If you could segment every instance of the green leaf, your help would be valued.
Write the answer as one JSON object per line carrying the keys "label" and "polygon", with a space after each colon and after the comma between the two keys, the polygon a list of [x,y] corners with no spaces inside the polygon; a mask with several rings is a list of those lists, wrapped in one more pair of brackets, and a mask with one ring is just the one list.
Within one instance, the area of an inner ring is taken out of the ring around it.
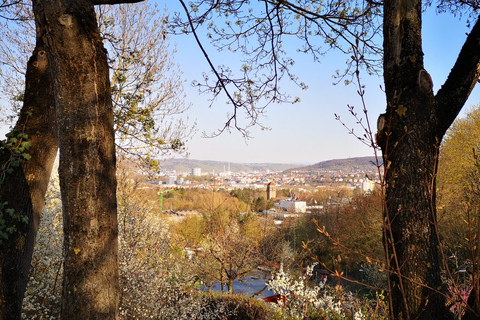
{"label": "green leaf", "polygon": [[16,226],[13,226],[6,228],[6,232],[9,234],[11,234],[15,232],[16,230]]}
{"label": "green leaf", "polygon": [[21,143],[21,147],[27,149],[28,149],[32,146],[32,142],[30,141],[25,141]]}

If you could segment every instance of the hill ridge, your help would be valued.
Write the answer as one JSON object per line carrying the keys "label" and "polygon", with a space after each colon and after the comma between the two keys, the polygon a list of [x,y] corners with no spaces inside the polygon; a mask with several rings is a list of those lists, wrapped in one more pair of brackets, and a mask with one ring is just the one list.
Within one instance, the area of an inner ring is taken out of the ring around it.
{"label": "hill ridge", "polygon": [[376,158],[368,156],[365,157],[356,157],[341,159],[335,159],[323,161],[310,165],[303,165],[296,163],[264,163],[260,162],[256,163],[243,163],[212,160],[202,160],[179,158],[162,161],[160,165],[164,172],[175,170],[177,172],[191,172],[193,168],[201,168],[202,172],[221,172],[230,170],[232,172],[280,172],[303,171],[314,171],[319,169],[340,171],[362,170],[369,171],[375,168],[372,162]]}

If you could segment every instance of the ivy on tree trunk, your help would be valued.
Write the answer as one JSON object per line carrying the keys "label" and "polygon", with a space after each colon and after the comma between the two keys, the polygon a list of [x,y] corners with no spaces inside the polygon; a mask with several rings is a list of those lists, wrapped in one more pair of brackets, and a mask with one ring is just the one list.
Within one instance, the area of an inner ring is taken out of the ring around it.
{"label": "ivy on tree trunk", "polygon": [[17,125],[9,136],[0,156],[3,177],[0,192],[3,218],[6,226],[0,232],[8,236],[1,249],[0,319],[21,319],[21,306],[27,283],[29,269],[48,182],[59,145],[60,149],[60,173],[64,218],[66,256],[62,302],[62,319],[118,319],[118,281],[115,159],[113,121],[113,116],[107,58],[100,36],[93,6],[99,4],[136,3],[141,0],[65,1],[61,0],[42,2],[33,0],[33,6],[37,31],[37,46],[28,64],[24,102]]}
{"label": "ivy on tree trunk", "polygon": [[37,40],[37,45],[27,65],[26,82],[24,101],[17,124],[9,135],[7,142],[10,148],[4,146],[0,159],[2,166],[0,192],[0,202],[6,203],[2,210],[6,228],[15,227],[12,233],[2,229],[8,238],[2,239],[1,252],[1,272],[2,290],[0,290],[0,319],[20,320],[22,303],[26,288],[36,235],[45,201],[45,195],[54,161],[56,157],[58,146],[55,109],[51,79],[48,70],[49,66],[45,50],[41,40]]}

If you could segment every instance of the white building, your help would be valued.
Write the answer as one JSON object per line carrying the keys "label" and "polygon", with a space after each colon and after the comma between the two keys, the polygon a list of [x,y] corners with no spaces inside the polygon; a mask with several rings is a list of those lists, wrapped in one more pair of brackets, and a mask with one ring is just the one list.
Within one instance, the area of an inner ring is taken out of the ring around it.
{"label": "white building", "polygon": [[374,190],[374,182],[372,181],[367,179],[362,182],[361,187],[362,191],[366,192],[370,192]]}
{"label": "white building", "polygon": [[166,180],[166,184],[169,185],[174,185],[177,179],[177,177],[175,176],[168,176]]}
{"label": "white building", "polygon": [[305,213],[307,208],[306,201],[299,201],[288,198],[288,199],[284,200],[280,200],[280,203],[275,203],[275,207],[276,207],[285,211],[292,211],[296,213]]}
{"label": "white building", "polygon": [[192,171],[192,175],[197,176],[201,176],[201,168],[197,167],[195,168],[193,168]]}

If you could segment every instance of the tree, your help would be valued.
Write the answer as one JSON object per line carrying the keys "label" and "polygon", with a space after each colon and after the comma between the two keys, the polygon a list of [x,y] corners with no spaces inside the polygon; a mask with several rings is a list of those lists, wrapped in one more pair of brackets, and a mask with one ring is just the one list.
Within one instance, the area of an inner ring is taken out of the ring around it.
{"label": "tree", "polygon": [[[313,54],[316,59],[321,50],[313,45],[313,37],[322,37],[328,48],[335,48],[347,53],[350,58],[347,69],[354,78],[359,76],[360,69],[363,65],[369,70],[376,65],[373,59],[378,53],[383,52],[383,72],[387,105],[385,114],[379,117],[377,140],[383,154],[385,199],[384,212],[384,232],[385,250],[389,264],[390,314],[391,319],[452,319],[445,305],[445,299],[442,293],[440,249],[437,230],[436,203],[436,175],[439,145],[446,131],[455,119],[476,83],[480,72],[480,45],[478,40],[480,33],[480,20],[475,16],[476,4],[469,2],[440,2],[439,9],[443,11],[470,10],[473,26],[446,81],[438,92],[434,95],[432,79],[424,67],[421,37],[422,0],[389,0],[382,2],[368,1],[359,5],[350,2],[266,1],[253,5],[246,1],[210,2],[198,1],[190,4],[190,9],[180,0],[186,12],[185,24],[177,15],[175,22],[182,32],[195,32],[202,24],[206,25],[215,44],[221,48],[240,51],[248,57],[242,69],[242,77],[233,77],[228,68],[214,69],[213,84],[206,82],[207,89],[213,90],[214,97],[224,90],[234,108],[225,128],[240,126],[236,119],[240,109],[252,118],[255,125],[258,113],[264,111],[264,107],[250,108],[263,96],[268,102],[283,100],[278,90],[278,82],[284,73],[296,80],[287,70],[293,61],[284,58],[283,38],[293,34],[305,43],[301,50]],[[377,148],[369,122],[365,126],[365,136],[372,147]],[[383,51],[374,43],[381,24],[383,28]],[[229,86],[236,88],[236,94],[228,94]],[[257,38],[259,43],[253,46],[250,41]],[[217,25],[212,18],[218,16],[220,21]],[[363,96],[363,89],[360,85],[359,93]]]}
{"label": "tree", "polygon": [[1,268],[3,295],[1,299],[0,310],[4,311],[2,319],[20,319],[21,306],[27,281],[36,233],[40,219],[49,178],[57,152],[58,145],[52,81],[48,70],[46,52],[41,39],[39,39],[35,50],[28,63],[26,80],[27,84],[22,112],[16,125],[1,149],[1,182],[0,194],[2,206],[0,215],[2,240]]}
{"label": "tree", "polygon": [[360,267],[362,262],[365,262],[365,256],[372,260],[383,261],[383,247],[381,242],[382,234],[382,217],[381,213],[382,209],[382,194],[375,192],[371,194],[358,195],[352,198],[350,202],[339,209],[339,217],[335,224],[335,233],[331,233],[341,245],[334,250],[343,257],[348,256],[348,261],[344,261],[349,264],[348,269]]}
{"label": "tree", "polygon": [[[184,100],[182,73],[172,59],[176,50],[169,45],[164,18],[160,9],[147,3],[137,5],[105,6],[96,7],[101,36],[108,51],[113,104],[117,155],[135,162],[142,168],[158,168],[158,159],[169,155],[173,152],[181,154],[185,152],[185,143],[193,133],[195,125],[188,125],[188,118],[183,115],[189,106],[185,105]],[[8,28],[1,29],[0,49],[2,65],[0,69],[0,92],[10,102],[11,108],[4,111],[6,119],[15,119],[19,113],[24,94],[25,78],[24,61],[35,46],[35,28],[30,7],[26,5],[16,5],[17,10],[27,19],[17,19],[7,23]]]}
{"label": "tree", "polygon": [[467,228],[464,221],[468,220],[466,208],[466,203],[469,199],[467,190],[473,183],[471,175],[475,170],[475,153],[477,149],[478,141],[479,110],[477,106],[464,117],[457,119],[447,132],[446,136],[441,146],[439,158],[438,183],[438,193],[439,225],[442,236],[445,240],[449,256],[454,255],[458,258],[457,263],[463,264],[465,260],[470,258],[468,254],[468,247],[465,239],[469,237]]}
{"label": "tree", "polygon": [[[29,62],[25,82],[22,78],[23,60],[31,49],[36,27],[31,25],[31,13],[21,2],[13,2],[16,16],[22,16],[22,20],[17,19],[14,27],[2,29],[1,45],[2,55],[2,85],[13,104],[15,113],[21,114],[3,149],[2,173],[12,170],[13,174],[2,174],[4,182],[0,191],[2,203],[9,202],[2,212],[4,220],[9,239],[5,241],[1,259],[3,266],[3,285],[5,293],[6,314],[13,319],[19,319],[22,301],[28,277],[28,271],[36,233],[41,215],[46,187],[58,147],[54,97],[50,70],[43,38],[37,38],[37,46]],[[108,39],[112,56],[109,61],[114,70],[112,78],[117,79],[120,71],[125,84],[115,87],[113,98],[116,102],[115,129],[119,138],[117,146],[121,154],[130,157],[134,155],[148,165],[156,165],[152,158],[158,154],[165,154],[172,150],[182,153],[184,140],[193,132],[181,119],[169,121],[169,116],[181,114],[186,108],[182,103],[180,74],[168,58],[171,53],[163,37],[150,37],[146,40],[130,43],[137,32],[154,34],[163,27],[150,21],[158,15],[158,10],[145,5],[137,7],[101,9],[103,37]],[[129,147],[121,143],[125,140],[118,132],[127,132],[131,134],[134,129],[136,138],[143,143],[129,143]],[[18,241],[24,245],[24,250],[19,251]],[[22,216],[29,223],[18,223]],[[25,94],[20,86],[26,82]],[[11,218],[8,212],[13,210],[15,214]],[[132,86],[138,91],[132,93]],[[136,55],[132,60],[128,55]],[[122,113],[121,108],[129,110]],[[12,233],[14,226],[18,231]],[[21,166],[10,166],[17,163]]]}
{"label": "tree", "polygon": [[192,260],[193,268],[192,272],[208,285],[212,281],[219,282],[223,293],[225,284],[229,293],[233,293],[233,281],[247,274],[258,266],[262,259],[259,249],[259,228],[257,218],[252,214],[240,215],[239,207],[240,201],[227,193],[219,193],[211,194],[203,199],[202,217],[189,217],[179,223],[175,229],[178,243],[186,250],[197,250]]}
{"label": "tree", "polygon": [[106,52],[102,44],[92,3],[87,1],[83,2],[57,1],[42,4],[35,2],[33,8],[37,24],[37,29],[46,44],[46,52],[55,95],[60,153],[59,171],[64,221],[64,239],[65,261],[61,318],[66,319],[118,319],[119,284],[118,279],[118,258],[115,163],[115,157],[112,104],[110,92],[109,71]]}
{"label": "tree", "polygon": [[158,160],[172,153],[185,153],[185,143],[195,130],[187,122],[189,117],[181,117],[189,107],[184,102],[182,73],[172,59],[176,50],[169,45],[164,17],[157,7],[146,3],[140,4],[97,8],[101,33],[109,53],[110,75],[114,108],[116,144],[118,154],[143,166],[150,166],[156,169],[158,165]]}
{"label": "tree", "polygon": [[[446,253],[449,258],[449,270],[452,274],[459,269],[464,269],[469,276],[467,281],[474,287],[474,292],[478,292],[480,284],[479,280],[480,270],[477,240],[480,225],[479,214],[479,202],[480,198],[479,187],[478,137],[480,110],[477,106],[464,117],[457,119],[447,132],[446,137],[442,144],[440,152],[438,177],[439,203],[439,228],[442,236],[445,240]],[[480,313],[478,295],[472,293],[470,306],[475,313]],[[472,313],[469,309],[466,314]]]}

